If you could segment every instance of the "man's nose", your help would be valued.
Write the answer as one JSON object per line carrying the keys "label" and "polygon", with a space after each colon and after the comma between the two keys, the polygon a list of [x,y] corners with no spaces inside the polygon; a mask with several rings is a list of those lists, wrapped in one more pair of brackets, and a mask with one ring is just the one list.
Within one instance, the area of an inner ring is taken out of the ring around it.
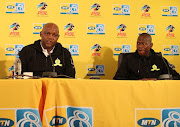
{"label": "man's nose", "polygon": [[49,34],[48,37],[50,39],[54,39],[54,36],[51,34]]}

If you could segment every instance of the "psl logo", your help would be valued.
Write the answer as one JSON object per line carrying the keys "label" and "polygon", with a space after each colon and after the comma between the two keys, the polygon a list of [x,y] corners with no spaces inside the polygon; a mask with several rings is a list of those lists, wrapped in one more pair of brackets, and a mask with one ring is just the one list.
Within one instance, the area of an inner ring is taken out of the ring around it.
{"label": "psl logo", "polygon": [[178,7],[172,6],[163,6],[162,9],[162,16],[178,16]]}
{"label": "psl logo", "polygon": [[61,3],[63,4],[60,4],[60,14],[78,14],[79,13],[79,9],[78,4],[65,3]]}
{"label": "psl logo", "polygon": [[166,27],[167,34],[166,37],[175,37],[175,36],[173,32],[175,28],[173,25],[168,25],[170,26]]}
{"label": "psl logo", "polygon": [[144,5],[141,9],[142,13],[142,17],[151,17],[150,14],[151,13],[148,13],[150,9],[150,6],[148,5]]}
{"label": "psl logo", "polygon": [[93,56],[100,56],[101,54],[102,53],[97,53],[100,51],[101,47],[99,44],[95,44],[95,45],[91,47],[92,55]]}
{"label": "psl logo", "polygon": [[126,28],[126,25],[122,24],[120,24],[117,28],[118,33],[117,36],[124,37],[126,36],[126,33],[124,32]]}
{"label": "psl logo", "polygon": [[151,35],[155,35],[155,25],[151,25],[142,24],[138,25],[138,31],[139,35],[143,33],[147,33]]}
{"label": "psl logo", "polygon": [[180,109],[165,109],[167,110],[163,110],[162,113],[162,120],[163,122],[162,123],[163,127],[179,127],[180,125]]}
{"label": "psl logo", "polygon": [[114,4],[113,5],[113,15],[130,15],[130,6],[128,5]]}
{"label": "psl logo", "polygon": [[7,2],[6,5],[6,13],[24,13],[25,11],[25,4],[24,3],[12,2]]}
{"label": "psl logo", "polygon": [[38,110],[34,110],[30,109],[29,110],[25,109],[21,110],[17,110],[16,114],[17,116],[17,126],[20,127],[27,127],[25,126],[30,127],[42,127],[41,121]]}
{"label": "psl logo", "polygon": [[12,64],[12,66],[8,68],[8,72],[9,76],[13,76],[13,74],[14,66]]}
{"label": "psl logo", "polygon": [[163,55],[179,55],[179,45],[164,45],[163,47],[164,51],[163,49]]}
{"label": "psl logo", "polygon": [[121,53],[127,53],[131,52],[131,45],[124,45],[118,44],[114,44],[113,47],[113,54],[115,55],[119,55]]}
{"label": "psl logo", "polygon": [[12,56],[13,54],[13,56],[18,54],[20,52],[18,51],[22,51],[21,50],[24,46],[25,45],[11,44],[6,44],[5,47],[5,55],[8,56]]}
{"label": "psl logo", "polygon": [[87,65],[87,76],[104,76],[105,74],[105,66],[103,65],[89,65],[91,64]]}
{"label": "psl logo", "polygon": [[91,16],[100,16],[100,12],[98,12],[101,6],[97,3],[93,4],[91,7],[91,12],[92,10]]}
{"label": "psl logo", "polygon": [[64,25],[65,35],[63,36],[75,36],[74,33],[73,31],[72,33],[73,28],[75,27],[72,23],[68,23],[65,27]]}
{"label": "psl logo", "polygon": [[87,34],[105,34],[105,24],[88,24],[87,27]]}
{"label": "psl logo", "polygon": [[19,29],[20,25],[19,24],[15,22],[14,24],[13,22],[13,24],[9,26],[9,28],[11,32],[10,31],[10,36],[20,36],[19,33],[20,32],[14,32],[17,31]]}
{"label": "psl logo", "polygon": [[40,34],[40,32],[41,32],[43,27],[45,24],[46,23],[34,23],[33,26],[33,34]]}
{"label": "psl logo", "polygon": [[45,10],[48,5],[44,2],[42,2],[38,5],[37,6],[38,11],[37,15],[47,15],[47,11],[45,11]]}

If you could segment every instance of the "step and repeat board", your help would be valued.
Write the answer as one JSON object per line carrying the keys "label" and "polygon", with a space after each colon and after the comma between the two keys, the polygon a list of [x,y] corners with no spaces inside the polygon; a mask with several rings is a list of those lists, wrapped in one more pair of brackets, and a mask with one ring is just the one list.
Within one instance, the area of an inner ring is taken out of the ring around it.
{"label": "step and repeat board", "polygon": [[162,52],[163,56],[171,63],[175,65],[178,72],[180,72],[179,47],[180,35],[180,26],[179,24],[180,20],[178,10],[180,4],[180,0],[161,0],[157,1],[133,0],[110,0],[112,1],[94,0],[63,0],[59,1],[57,0],[47,1],[49,0],[42,1],[38,0],[34,1],[22,0],[0,0],[0,7],[1,27],[0,36],[0,71],[1,69],[0,78],[12,74],[12,67],[16,54],[25,46],[34,43],[34,41],[40,39],[40,35],[39,34],[44,24],[52,22],[58,25],[60,32],[60,37],[58,41],[71,52],[74,62],[76,70],[76,78],[89,78],[92,76],[98,76],[102,79],[112,79],[117,69],[118,57],[119,53],[134,52],[136,49],[137,36],[142,33],[148,33],[152,36],[153,42],[153,49],[157,52]]}

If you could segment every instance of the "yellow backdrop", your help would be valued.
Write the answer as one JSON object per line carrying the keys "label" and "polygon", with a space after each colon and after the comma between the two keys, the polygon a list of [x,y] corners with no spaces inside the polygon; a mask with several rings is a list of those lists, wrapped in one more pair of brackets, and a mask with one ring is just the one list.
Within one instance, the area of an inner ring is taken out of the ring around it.
{"label": "yellow backdrop", "polygon": [[0,78],[4,77],[5,75],[9,75],[8,71],[13,64],[16,52],[20,50],[23,45],[27,45],[32,43],[36,40],[40,38],[38,33],[40,32],[44,23],[51,22],[56,23],[59,27],[61,36],[58,41],[71,51],[74,61],[76,69],[76,78],[88,78],[91,76],[99,76],[103,79],[112,79],[116,71],[117,67],[118,53],[125,52],[135,51],[136,47],[136,41],[139,33],[146,32],[152,34],[154,46],[152,47],[158,52],[162,52],[165,58],[176,66],[176,70],[180,73],[179,50],[179,44],[180,36],[178,36],[180,32],[179,18],[177,9],[180,4],[180,0],[161,0],[157,1],[131,0],[125,1],[113,0],[109,1],[99,0],[77,0],[79,1],[71,0],[65,0],[57,1],[53,0],[49,1],[42,1],[38,0],[34,1],[24,0],[1,0],[0,9],[1,24],[0,39],[0,71],[1,69]]}

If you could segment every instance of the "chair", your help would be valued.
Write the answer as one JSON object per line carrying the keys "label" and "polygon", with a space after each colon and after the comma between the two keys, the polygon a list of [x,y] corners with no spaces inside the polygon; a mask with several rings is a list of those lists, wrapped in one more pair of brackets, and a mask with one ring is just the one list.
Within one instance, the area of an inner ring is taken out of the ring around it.
{"label": "chair", "polygon": [[131,52],[129,53],[120,53],[118,57],[118,67],[119,69],[121,62],[122,64],[123,59],[129,55],[134,53],[135,52]]}

